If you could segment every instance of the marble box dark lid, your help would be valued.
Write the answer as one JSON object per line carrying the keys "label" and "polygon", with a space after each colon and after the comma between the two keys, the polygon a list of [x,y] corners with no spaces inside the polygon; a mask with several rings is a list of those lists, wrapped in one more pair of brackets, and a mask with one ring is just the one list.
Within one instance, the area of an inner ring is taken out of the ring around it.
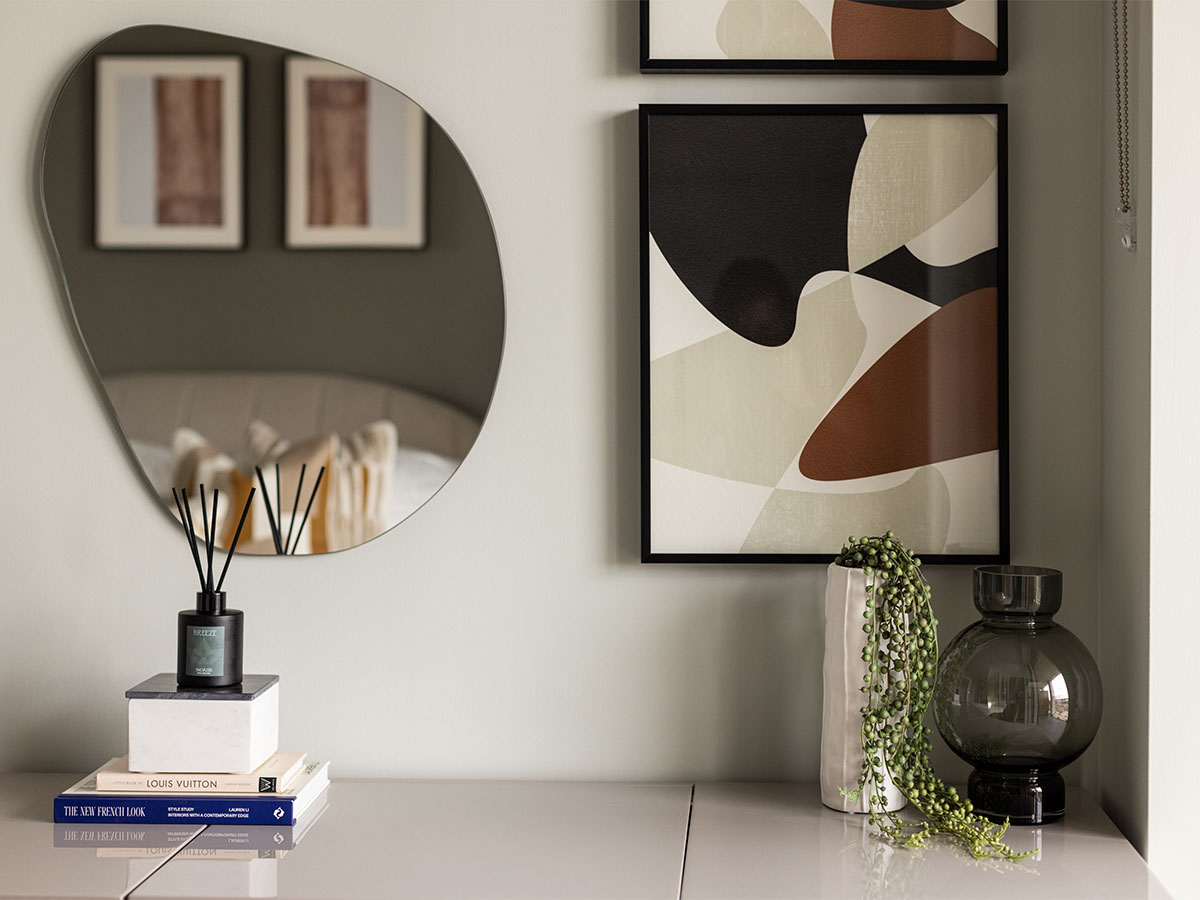
{"label": "marble box dark lid", "polygon": [[245,674],[240,685],[226,688],[182,688],[178,686],[175,673],[160,673],[126,691],[125,696],[130,699],[220,700],[234,700],[247,701],[256,698],[279,681],[279,676],[270,674]]}

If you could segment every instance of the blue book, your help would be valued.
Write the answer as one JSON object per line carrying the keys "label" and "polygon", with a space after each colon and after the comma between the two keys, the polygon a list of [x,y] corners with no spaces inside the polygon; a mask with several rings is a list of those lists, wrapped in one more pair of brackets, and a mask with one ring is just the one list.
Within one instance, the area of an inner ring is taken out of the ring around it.
{"label": "blue book", "polygon": [[292,826],[329,784],[328,762],[313,762],[307,764],[283,792],[271,794],[218,794],[99,792],[96,788],[96,773],[91,774],[54,799],[54,823],[91,823],[164,825],[203,824],[224,824]]}

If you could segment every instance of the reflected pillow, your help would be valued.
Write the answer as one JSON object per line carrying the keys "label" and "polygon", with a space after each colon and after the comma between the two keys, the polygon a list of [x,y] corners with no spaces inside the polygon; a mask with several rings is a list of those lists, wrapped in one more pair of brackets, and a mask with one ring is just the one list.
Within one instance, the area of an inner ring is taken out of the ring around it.
{"label": "reflected pillow", "polygon": [[215,489],[221,493],[217,508],[217,546],[228,547],[238,518],[228,514],[235,507],[240,511],[245,495],[244,491],[239,501],[237,465],[233,458],[216,447],[196,430],[182,426],[174,432],[172,440],[170,485],[165,493],[171,511],[178,517],[169,488],[187,489],[191,502],[191,509],[196,533],[202,536],[204,532],[201,510],[200,485],[203,483],[211,505],[211,492]]}
{"label": "reflected pillow", "polygon": [[[369,540],[391,527],[387,516],[398,432],[393,422],[382,420],[369,424],[344,437],[333,434],[316,436],[297,442],[288,441],[267,423],[255,419],[247,428],[245,442],[251,464],[262,466],[269,490],[274,491],[274,464],[279,462],[281,484],[280,501],[283,508],[281,531],[285,533],[294,516],[299,528],[318,471],[323,464],[326,470],[303,533],[313,553],[345,549]],[[256,500],[255,535],[270,536],[264,510],[258,516]],[[296,504],[296,486],[302,464],[307,465],[304,490]],[[298,552],[305,551],[303,542]]]}
{"label": "reflected pillow", "polygon": [[[256,547],[265,548],[254,552],[274,552],[266,506],[253,468],[260,465],[281,534],[281,540],[287,539],[289,529],[300,529],[320,468],[324,466],[326,470],[296,546],[296,553],[321,553],[331,549],[327,512],[330,471],[337,458],[341,440],[334,434],[316,436],[294,443],[288,441],[266,423],[255,420],[248,425],[244,436],[250,477],[260,492],[256,495],[247,529]],[[302,467],[306,467],[300,500],[296,504],[296,493]],[[279,466],[280,489],[277,502],[275,490],[275,464]]]}

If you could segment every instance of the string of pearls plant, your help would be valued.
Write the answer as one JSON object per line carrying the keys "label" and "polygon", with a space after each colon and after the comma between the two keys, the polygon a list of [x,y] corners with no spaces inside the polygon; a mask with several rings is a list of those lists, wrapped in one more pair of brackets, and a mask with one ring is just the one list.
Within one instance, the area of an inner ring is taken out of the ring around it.
{"label": "string of pearls plant", "polygon": [[[869,798],[870,820],[887,838],[904,845],[918,848],[933,834],[947,834],[960,841],[975,858],[999,857],[1019,860],[1030,853],[1018,853],[1002,841],[1009,822],[997,825],[974,813],[972,805],[935,775],[929,760],[932,730],[922,724],[935,687],[938,650],[936,623],[931,604],[931,590],[920,569],[921,563],[891,531],[879,537],[850,537],[835,560],[838,565],[862,569],[867,578],[863,631],[868,635],[862,658],[870,665],[864,678],[861,739],[864,761],[856,789],[840,791],[854,801],[866,790]],[[921,821],[911,822],[886,809],[885,780],[887,776],[920,815]]]}

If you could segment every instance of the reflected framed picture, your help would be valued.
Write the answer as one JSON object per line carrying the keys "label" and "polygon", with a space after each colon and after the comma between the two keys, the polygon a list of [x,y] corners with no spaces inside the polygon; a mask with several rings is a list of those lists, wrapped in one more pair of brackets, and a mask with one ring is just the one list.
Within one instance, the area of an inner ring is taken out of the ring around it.
{"label": "reflected framed picture", "polygon": [[644,105],[640,109],[642,400],[642,557],[645,562],[830,562],[848,536],[894,531],[927,562],[1008,562],[1006,108],[1001,105],[803,106]]}
{"label": "reflected framed picture", "polygon": [[1007,0],[641,0],[641,67],[643,72],[810,72],[896,74],[1004,74],[1007,70]]}
{"label": "reflected framed picture", "polygon": [[292,248],[423,248],[426,242],[426,120],[421,107],[391,87],[336,63],[304,57],[286,58],[287,172],[286,245]]}
{"label": "reflected framed picture", "polygon": [[102,249],[239,249],[243,243],[242,154],[242,60],[236,56],[111,56],[96,58],[95,190],[95,242]]}

